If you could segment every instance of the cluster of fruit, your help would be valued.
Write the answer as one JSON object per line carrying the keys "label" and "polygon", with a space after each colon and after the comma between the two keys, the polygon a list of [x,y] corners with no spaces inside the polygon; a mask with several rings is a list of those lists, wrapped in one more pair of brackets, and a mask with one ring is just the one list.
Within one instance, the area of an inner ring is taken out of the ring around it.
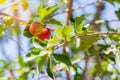
{"label": "cluster of fruit", "polygon": [[49,38],[50,36],[50,29],[46,28],[43,28],[43,25],[39,22],[32,22],[30,25],[29,29],[30,33],[34,36],[36,36],[41,40],[45,40]]}

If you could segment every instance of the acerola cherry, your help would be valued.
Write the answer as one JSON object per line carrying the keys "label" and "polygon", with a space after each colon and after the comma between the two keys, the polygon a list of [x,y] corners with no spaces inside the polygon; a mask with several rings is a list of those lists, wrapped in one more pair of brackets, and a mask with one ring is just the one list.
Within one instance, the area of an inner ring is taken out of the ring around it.
{"label": "acerola cherry", "polygon": [[49,38],[50,36],[50,29],[46,28],[44,28],[41,34],[38,35],[38,38],[41,40],[45,40]]}
{"label": "acerola cherry", "polygon": [[37,22],[32,22],[30,25],[29,30],[32,35],[38,35],[42,33],[43,27],[41,23]]}

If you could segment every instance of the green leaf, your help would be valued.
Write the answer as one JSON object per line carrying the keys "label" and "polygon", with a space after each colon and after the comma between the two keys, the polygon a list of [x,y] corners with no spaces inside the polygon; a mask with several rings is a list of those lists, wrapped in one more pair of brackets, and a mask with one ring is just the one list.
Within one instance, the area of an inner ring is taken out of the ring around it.
{"label": "green leaf", "polygon": [[52,63],[51,59],[48,60],[47,69],[47,74],[53,79],[54,79],[54,75],[52,71]]}
{"label": "green leaf", "polygon": [[63,37],[67,39],[67,40],[71,38],[71,32],[73,27],[71,26],[67,26],[63,28],[62,33]]}
{"label": "green leaf", "polygon": [[29,72],[25,72],[22,74],[21,75],[17,80],[27,80],[28,78],[28,76]]}
{"label": "green leaf", "polygon": [[27,25],[23,32],[24,36],[28,37],[26,38],[31,38],[33,36],[29,31],[29,25]]}
{"label": "green leaf", "polygon": [[63,28],[62,27],[58,27],[55,31],[58,35],[58,36],[62,38],[62,32]]}
{"label": "green leaf", "polygon": [[116,65],[117,64],[120,68],[120,52],[115,58]]}
{"label": "green leaf", "polygon": [[25,57],[24,62],[28,62],[33,60],[38,56],[35,55],[31,55],[33,56],[27,57],[26,58]]}
{"label": "green leaf", "polygon": [[0,36],[3,36],[5,34],[4,31],[5,30],[4,26],[0,25]]}
{"label": "green leaf", "polygon": [[58,40],[58,38],[55,34],[53,37],[49,42],[51,44],[56,44]]}
{"label": "green leaf", "polygon": [[[8,68],[8,63],[4,60],[0,60],[0,64],[1,63],[4,65],[2,67],[4,68]],[[0,66],[1,67],[1,64]]]}
{"label": "green leaf", "polygon": [[2,4],[6,3],[6,0],[0,0],[0,4]]}
{"label": "green leaf", "polygon": [[81,75],[78,73],[77,72],[74,76],[74,80],[83,80]]}
{"label": "green leaf", "polygon": [[47,43],[38,39],[37,37],[32,37],[32,42],[35,48],[39,48],[42,49],[47,46]]}
{"label": "green leaf", "polygon": [[109,38],[118,42],[120,41],[120,35],[114,34],[115,35],[111,34],[110,33]]}
{"label": "green leaf", "polygon": [[80,38],[81,42],[80,49],[84,51],[88,50],[93,44],[94,43],[98,40],[97,35],[93,35],[91,36],[85,36]]}
{"label": "green leaf", "polygon": [[83,29],[82,31],[83,27],[82,21],[86,18],[83,16],[79,16],[81,17],[76,17],[75,20],[75,30],[78,31],[76,32],[80,34],[83,33]]}
{"label": "green leaf", "polygon": [[75,25],[77,26],[82,23],[82,21],[86,18],[83,16],[78,16],[80,17],[76,17],[75,20]]}
{"label": "green leaf", "polygon": [[116,2],[117,3],[120,4],[120,0],[104,0],[106,1],[113,5],[114,7]]}
{"label": "green leaf", "polygon": [[68,66],[72,66],[72,64],[71,60],[68,56],[61,54],[53,54],[53,55],[56,60],[65,64]]}
{"label": "green leaf", "polygon": [[49,20],[44,22],[46,23],[44,24],[53,24],[62,26],[62,24],[57,20],[53,18]]}
{"label": "green leaf", "polygon": [[82,34],[84,32],[83,29],[83,24],[82,23],[78,25],[75,27],[75,29],[78,34]]}
{"label": "green leaf", "polygon": [[120,4],[120,0],[115,0],[116,3]]}
{"label": "green leaf", "polygon": [[108,63],[104,61],[101,63],[102,69],[103,71],[107,71],[108,65]]}
{"label": "green leaf", "polygon": [[39,57],[37,58],[39,58],[38,65],[38,72],[40,73],[42,69],[43,66],[47,60],[48,56],[48,53],[45,53]]}
{"label": "green leaf", "polygon": [[43,4],[41,3],[38,8],[38,12],[40,19],[41,22],[44,22],[45,20],[46,19],[58,9],[57,5],[56,5],[49,7],[48,6],[44,7],[43,8]]}
{"label": "green leaf", "polygon": [[18,9],[19,8],[18,5],[12,5],[14,6],[10,7],[10,11],[13,11]]}
{"label": "green leaf", "polygon": [[22,67],[25,66],[27,65],[25,64],[23,59],[22,56],[18,56],[18,61],[19,63]]}
{"label": "green leaf", "polygon": [[96,72],[96,66],[92,67],[89,71],[89,74],[92,75]]}
{"label": "green leaf", "polygon": [[120,18],[120,7],[118,11],[115,11],[115,13],[119,20]]}
{"label": "green leaf", "polygon": [[29,57],[33,55],[38,55],[40,52],[40,50],[36,48],[32,48],[31,51],[25,56]]}
{"label": "green leaf", "polygon": [[22,7],[24,11],[28,9],[28,2],[25,0],[23,0],[21,1]]}
{"label": "green leaf", "polygon": [[13,26],[12,26],[11,30],[12,29],[10,33],[11,36],[15,34],[15,32],[18,37],[20,35],[20,31],[19,27]]}

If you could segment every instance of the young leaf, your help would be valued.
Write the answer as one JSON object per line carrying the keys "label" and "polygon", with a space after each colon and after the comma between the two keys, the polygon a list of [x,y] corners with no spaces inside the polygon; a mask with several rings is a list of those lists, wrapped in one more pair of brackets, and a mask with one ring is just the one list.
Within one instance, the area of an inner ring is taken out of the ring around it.
{"label": "young leaf", "polygon": [[43,7],[43,4],[41,3],[38,8],[38,12],[40,19],[41,22],[44,22],[45,20],[46,19],[53,13],[58,9],[57,5],[56,5],[49,7]]}
{"label": "young leaf", "polygon": [[22,74],[21,75],[17,80],[27,80],[28,78],[28,76],[29,72],[25,72]]}
{"label": "young leaf", "polygon": [[58,5],[53,5],[55,6],[48,7],[46,11],[47,11],[47,12],[45,16],[45,18],[46,18],[52,14],[57,10],[58,10]]}
{"label": "young leaf", "polygon": [[21,1],[22,7],[24,11],[28,9],[28,2],[24,0]]}
{"label": "young leaf", "polygon": [[10,9],[10,11],[13,11],[18,9],[18,5],[13,5]]}
{"label": "young leaf", "polygon": [[48,60],[47,69],[47,74],[53,79],[54,79],[54,75],[52,71],[52,63],[51,59]]}
{"label": "young leaf", "polygon": [[108,63],[104,61],[100,64],[102,65],[102,69],[103,71],[107,71],[108,65]]}
{"label": "young leaf", "polygon": [[12,26],[12,31],[14,32],[13,35],[15,32],[18,37],[20,34],[20,29],[18,27]]}
{"label": "young leaf", "polygon": [[82,34],[84,32],[83,29],[83,24],[82,23],[78,25],[75,27],[75,29],[78,34]]}
{"label": "young leaf", "polygon": [[71,60],[68,56],[61,54],[53,54],[53,55],[56,60],[65,64],[68,66],[72,66],[72,64]]}
{"label": "young leaf", "polygon": [[62,27],[58,27],[55,31],[58,35],[60,37],[64,36],[62,34],[62,30],[63,28]]}
{"label": "young leaf", "polygon": [[47,24],[53,24],[62,26],[62,23],[61,25],[60,21],[57,20],[53,18],[49,20],[44,22]]}
{"label": "young leaf", "polygon": [[83,27],[82,21],[86,18],[83,16],[79,16],[81,17],[76,17],[75,20],[75,30],[78,31],[76,32],[80,34],[83,33],[83,29],[82,31]]}
{"label": "young leaf", "polygon": [[63,28],[62,33],[63,37],[67,39],[67,40],[70,39],[71,36],[72,26],[68,26],[67,28],[67,26]]}
{"label": "young leaf", "polygon": [[4,4],[6,1],[7,0],[0,0],[0,4]]}
{"label": "young leaf", "polygon": [[75,21],[76,26],[82,23],[82,21],[86,18],[83,16],[79,16],[81,17],[77,17],[76,16]]}
{"label": "young leaf", "polygon": [[3,36],[5,34],[4,31],[5,30],[4,26],[0,25],[0,36]]}
{"label": "young leaf", "polygon": [[58,40],[58,38],[55,34],[53,37],[49,42],[51,44],[56,44]]}
{"label": "young leaf", "polygon": [[37,48],[41,48],[42,49],[47,46],[47,43],[38,39],[39,38],[33,37],[32,38],[32,42],[36,49]]}

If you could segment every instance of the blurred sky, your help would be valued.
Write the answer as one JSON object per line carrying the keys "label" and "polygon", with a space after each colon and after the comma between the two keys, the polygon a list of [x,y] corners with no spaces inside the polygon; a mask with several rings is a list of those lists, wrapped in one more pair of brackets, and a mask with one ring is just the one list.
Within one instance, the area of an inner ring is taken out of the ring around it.
{"label": "blurred sky", "polygon": [[[37,8],[40,3],[39,4],[39,0],[29,0],[29,7],[27,11],[23,11],[21,6],[20,5],[19,11],[19,15],[20,17],[18,18],[25,20],[25,21],[29,21],[30,17],[30,14],[33,13],[37,13]],[[105,8],[103,12],[102,10],[102,14],[101,18],[105,20],[110,20],[117,19],[117,17],[115,15],[114,10],[118,10],[119,7],[120,9],[120,5],[116,4],[115,5],[115,6],[110,5],[112,4],[106,3],[105,4]],[[4,45],[5,51],[7,55],[11,60],[15,60],[17,57],[17,50],[16,48],[17,46],[15,42],[11,40],[10,39],[7,43],[7,40],[5,44],[4,42]],[[85,13],[87,14],[91,13],[94,14],[96,10],[95,9],[95,5],[91,5],[91,6],[86,7],[73,12],[74,16],[79,16]],[[96,0],[74,0],[73,8],[76,8],[82,5],[84,5],[98,1]],[[30,47],[29,40],[29,39],[25,37],[21,34],[21,46],[27,53],[29,50],[29,45]],[[56,16],[54,17],[63,23],[66,17],[65,18],[65,14],[61,14]],[[120,22],[111,22],[110,24],[111,28],[116,28],[120,27]],[[6,4],[2,5],[0,5],[0,9],[1,9],[7,6],[11,3],[11,0],[7,0]],[[56,3],[60,0],[55,1],[57,0],[50,0],[47,2],[51,5],[57,4]],[[0,43],[0,59],[4,59],[3,55],[1,54],[2,52],[1,47],[3,47]],[[6,9],[5,11],[4,9],[4,12],[12,15],[12,13],[8,10],[10,9]],[[93,17],[88,17],[87,16],[88,20],[92,20]],[[21,31],[25,30],[24,29],[24,27],[21,27]],[[23,56],[25,56],[25,53],[22,52]],[[12,37],[16,40],[16,36]],[[41,0],[43,1],[45,0]],[[6,39],[8,39],[7,37]]]}

